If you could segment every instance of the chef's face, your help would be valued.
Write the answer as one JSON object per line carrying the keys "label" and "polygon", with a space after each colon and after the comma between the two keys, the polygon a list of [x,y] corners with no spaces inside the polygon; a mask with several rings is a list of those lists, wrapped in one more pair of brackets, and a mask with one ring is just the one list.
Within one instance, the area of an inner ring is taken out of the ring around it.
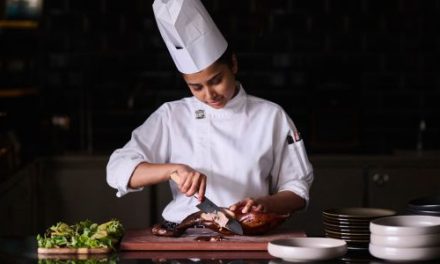
{"label": "chef's face", "polygon": [[183,74],[184,79],[190,89],[192,94],[200,101],[216,109],[222,108],[236,95],[238,91],[235,80],[235,75],[237,72],[237,63],[235,55],[232,60],[232,66],[222,63],[217,62],[205,69],[199,72],[191,74]]}

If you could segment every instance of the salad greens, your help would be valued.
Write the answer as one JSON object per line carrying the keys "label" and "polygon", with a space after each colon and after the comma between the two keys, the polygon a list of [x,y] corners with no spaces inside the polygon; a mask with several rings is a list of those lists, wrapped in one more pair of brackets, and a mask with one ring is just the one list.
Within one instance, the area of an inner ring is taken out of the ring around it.
{"label": "salad greens", "polygon": [[47,229],[42,237],[39,233],[37,236],[38,247],[43,248],[110,248],[114,249],[115,244],[119,242],[124,233],[124,229],[122,225],[118,220],[113,219],[100,225],[89,220],[81,221],[73,225],[69,225],[63,222],[59,222]]}

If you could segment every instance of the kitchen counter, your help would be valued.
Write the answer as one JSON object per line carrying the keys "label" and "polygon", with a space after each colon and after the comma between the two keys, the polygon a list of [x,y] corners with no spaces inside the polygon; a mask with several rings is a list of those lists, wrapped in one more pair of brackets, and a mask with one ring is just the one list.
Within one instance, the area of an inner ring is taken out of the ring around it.
{"label": "kitchen counter", "polygon": [[[194,263],[264,263],[277,264],[286,263],[279,259],[273,257],[264,251],[121,251],[106,255],[93,255],[77,257],[68,255],[61,255],[51,258],[46,258],[47,262],[41,259],[36,252],[37,244],[34,236],[27,237],[4,237],[0,238],[0,263],[67,263],[71,264],[76,263],[88,263],[86,264],[97,263]],[[340,258],[327,261],[319,262],[320,263],[370,263],[379,264],[392,263],[372,257],[367,250],[349,250],[346,255]],[[428,262],[419,262],[426,264],[440,263],[438,259]]]}
{"label": "kitchen counter", "polygon": [[[98,219],[103,221],[113,218],[119,219],[126,227],[137,228],[153,225],[162,219],[161,213],[171,198],[171,194],[168,182],[148,187],[141,192],[132,193],[120,199],[115,197],[115,190],[105,184],[105,167],[109,157],[99,155],[68,155],[64,156],[42,157],[22,169],[0,184],[1,199],[9,202],[0,204],[0,211],[8,213],[8,217],[0,217],[0,236],[15,235],[29,235],[37,233],[60,220],[71,223],[83,219]],[[309,236],[323,236],[321,215],[323,210],[335,207],[376,207],[404,211],[407,202],[422,195],[439,193],[440,187],[440,157],[426,156],[394,156],[314,155],[310,158],[314,167],[315,179],[310,192],[310,203],[307,211],[300,212],[285,225],[304,230]],[[81,189],[81,196],[77,194]]]}

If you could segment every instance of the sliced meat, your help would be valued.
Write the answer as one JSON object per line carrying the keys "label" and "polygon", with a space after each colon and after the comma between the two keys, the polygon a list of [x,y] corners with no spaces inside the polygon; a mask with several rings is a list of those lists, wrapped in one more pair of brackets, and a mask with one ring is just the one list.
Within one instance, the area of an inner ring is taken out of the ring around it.
{"label": "sliced meat", "polygon": [[160,236],[171,236],[176,237],[182,235],[186,229],[198,226],[203,226],[224,235],[233,235],[235,234],[226,228],[225,213],[228,217],[235,218],[240,223],[243,229],[243,235],[261,235],[270,231],[277,227],[289,217],[289,214],[283,215],[252,210],[247,213],[241,213],[242,207],[238,207],[233,211],[223,208],[223,212],[211,213],[205,213],[201,211],[192,214],[188,216],[179,224],[175,224],[163,223],[154,225],[152,229],[152,234]]}

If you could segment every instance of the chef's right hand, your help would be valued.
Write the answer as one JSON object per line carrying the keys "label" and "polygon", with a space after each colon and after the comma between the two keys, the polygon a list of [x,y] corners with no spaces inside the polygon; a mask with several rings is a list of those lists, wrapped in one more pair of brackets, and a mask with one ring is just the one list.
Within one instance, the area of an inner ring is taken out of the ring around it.
{"label": "chef's right hand", "polygon": [[196,194],[199,201],[203,201],[205,193],[206,187],[207,177],[202,173],[195,170],[189,166],[185,165],[181,165],[172,173],[171,177],[177,184],[180,191],[189,197]]}

